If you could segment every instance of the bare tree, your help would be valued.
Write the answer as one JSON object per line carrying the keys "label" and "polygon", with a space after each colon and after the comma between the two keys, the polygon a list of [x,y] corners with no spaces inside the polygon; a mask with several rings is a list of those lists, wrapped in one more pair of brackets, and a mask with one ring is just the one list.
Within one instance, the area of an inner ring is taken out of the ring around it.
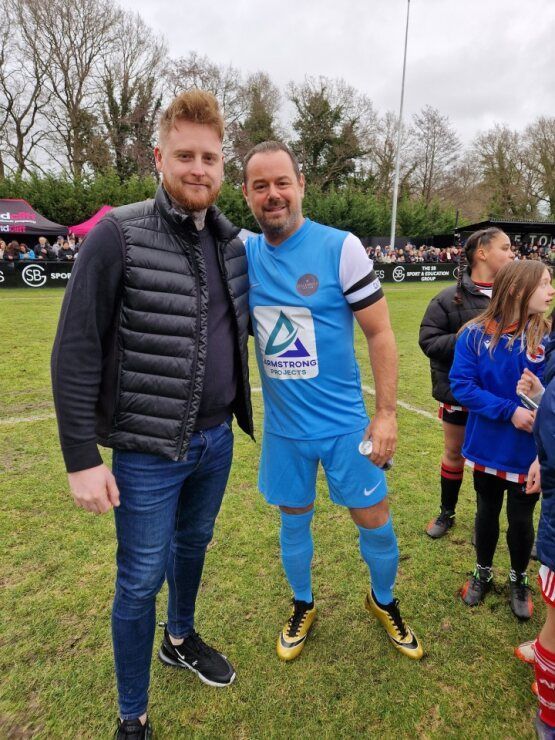
{"label": "bare tree", "polygon": [[488,205],[494,197],[491,189],[483,178],[479,159],[474,151],[470,149],[465,151],[459,156],[450,176],[442,189],[442,200],[453,205],[459,212],[461,221],[475,222],[487,218],[489,212]]}
{"label": "bare tree", "polygon": [[233,154],[233,145],[230,139],[229,134],[243,119],[248,109],[248,103],[245,97],[244,92],[241,73],[232,66],[220,66],[210,61],[207,56],[202,56],[193,51],[186,57],[179,58],[170,63],[167,73],[167,78],[171,94],[175,96],[183,91],[197,88],[212,92],[218,101],[225,121],[226,135],[224,141],[224,152],[226,156]]}
{"label": "bare tree", "polygon": [[12,10],[6,0],[1,0],[0,7],[4,24],[0,39],[0,135],[2,143],[2,156],[0,160],[0,176],[4,177],[6,165],[17,174],[22,174],[38,167],[36,156],[46,134],[44,117],[40,114],[49,106],[50,97],[44,85],[44,74],[38,59],[22,40],[17,24],[13,22]]}
{"label": "bare tree", "polygon": [[413,115],[413,125],[409,135],[410,139],[411,156],[414,164],[412,175],[413,181],[418,194],[427,205],[433,197],[441,196],[453,173],[453,168],[456,163],[461,144],[447,117],[440,114],[439,110],[430,106],[425,106],[420,113]]}
{"label": "bare tree", "polygon": [[502,217],[523,218],[535,217],[539,198],[534,192],[532,175],[526,164],[525,148],[520,133],[498,124],[492,129],[477,136],[473,145],[473,151],[482,175],[482,180],[491,194],[488,206],[491,214]]}
{"label": "bare tree", "polygon": [[100,81],[103,101],[102,116],[112,151],[115,168],[122,181],[133,174],[147,174],[155,171],[152,151],[157,115],[162,103],[163,69],[167,60],[167,50],[164,41],[153,39],[147,26],[139,15],[123,14],[119,20],[117,36],[110,55],[104,62]]}
{"label": "bare tree", "polygon": [[54,139],[63,147],[65,158],[75,180],[81,177],[90,155],[96,151],[87,146],[94,142],[96,146],[101,139],[98,127],[98,82],[102,65],[111,53],[115,38],[116,22],[120,13],[109,0],[10,0],[25,42],[33,51],[52,97],[51,107],[49,111],[49,122],[54,132]]}
{"label": "bare tree", "polygon": [[532,178],[534,191],[538,199],[548,205],[551,216],[555,216],[555,117],[540,117],[537,121],[527,127],[524,134],[526,164]]}
{"label": "bare tree", "polygon": [[263,141],[282,138],[281,128],[278,119],[281,100],[280,92],[265,72],[258,72],[249,76],[242,87],[246,110],[243,120],[231,125],[230,136],[233,143],[235,157],[240,161],[252,147]]}
{"label": "bare tree", "polygon": [[[389,111],[377,119],[375,132],[368,155],[366,158],[368,175],[373,183],[373,190],[378,197],[387,198],[391,196],[395,171],[395,160],[397,147],[398,117],[394,112]],[[410,156],[409,136],[407,130],[403,128],[401,139],[400,168],[400,190],[402,194],[410,191],[410,180],[414,166]]]}
{"label": "bare tree", "polygon": [[290,83],[287,88],[287,95],[295,107],[296,115],[292,125],[297,137],[291,144],[302,164],[304,172],[309,181],[325,189],[333,185],[340,185],[362,165],[363,158],[370,153],[375,124],[375,115],[371,101],[343,81],[321,78],[308,78],[301,84]]}

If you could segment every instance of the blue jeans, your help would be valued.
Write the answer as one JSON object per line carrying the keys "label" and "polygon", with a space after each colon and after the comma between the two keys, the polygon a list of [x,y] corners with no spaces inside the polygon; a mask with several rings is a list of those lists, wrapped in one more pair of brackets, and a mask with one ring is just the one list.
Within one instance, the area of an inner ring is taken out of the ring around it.
{"label": "blue jeans", "polygon": [[194,434],[185,460],[176,462],[149,454],[115,451],[113,457],[113,470],[120,492],[121,505],[114,510],[118,545],[116,587],[112,613],[112,632],[121,719],[134,719],[146,712],[155,626],[155,599],[165,580],[169,583],[168,630],[173,637],[185,637],[193,631],[195,603],[202,573],[206,549],[212,537],[215,520],[219,511],[229,474],[233,448],[233,435],[229,424],[225,423]]}

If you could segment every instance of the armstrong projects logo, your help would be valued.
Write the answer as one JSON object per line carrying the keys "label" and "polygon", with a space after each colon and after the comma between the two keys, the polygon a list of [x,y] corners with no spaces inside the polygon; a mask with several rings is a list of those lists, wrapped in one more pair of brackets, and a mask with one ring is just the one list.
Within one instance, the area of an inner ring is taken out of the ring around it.
{"label": "armstrong projects logo", "polygon": [[258,342],[266,375],[270,377],[283,380],[312,378],[318,376],[319,370],[313,319],[309,309],[301,307],[257,306],[254,310]]}

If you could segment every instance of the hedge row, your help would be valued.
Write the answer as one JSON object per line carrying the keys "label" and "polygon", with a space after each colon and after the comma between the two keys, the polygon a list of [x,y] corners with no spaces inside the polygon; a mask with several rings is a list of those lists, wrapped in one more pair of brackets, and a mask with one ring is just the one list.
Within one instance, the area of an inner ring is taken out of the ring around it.
{"label": "hedge row", "polygon": [[[114,171],[75,182],[68,177],[48,176],[0,180],[0,198],[24,198],[38,211],[50,220],[66,225],[79,223],[87,219],[105,204],[116,206],[142,200],[153,196],[157,186],[156,180],[150,176],[142,177],[134,176],[122,183]],[[310,218],[354,233],[359,236],[388,235],[390,230],[391,204],[376,198],[373,194],[352,187],[324,192],[308,186],[304,203],[304,212]],[[455,223],[455,210],[433,201],[428,207],[423,201],[404,199],[399,202],[397,218],[397,235],[420,237],[453,231]],[[224,182],[218,204],[233,222],[246,228],[257,230],[256,224],[239,189]]]}

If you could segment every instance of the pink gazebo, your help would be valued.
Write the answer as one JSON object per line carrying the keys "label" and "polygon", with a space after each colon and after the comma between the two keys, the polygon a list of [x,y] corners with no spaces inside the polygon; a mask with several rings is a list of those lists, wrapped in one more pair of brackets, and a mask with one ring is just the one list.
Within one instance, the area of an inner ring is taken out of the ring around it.
{"label": "pink gazebo", "polygon": [[112,206],[103,205],[92,217],[80,224],[68,227],[68,231],[78,237],[83,237],[93,228],[108,211],[112,210]]}

